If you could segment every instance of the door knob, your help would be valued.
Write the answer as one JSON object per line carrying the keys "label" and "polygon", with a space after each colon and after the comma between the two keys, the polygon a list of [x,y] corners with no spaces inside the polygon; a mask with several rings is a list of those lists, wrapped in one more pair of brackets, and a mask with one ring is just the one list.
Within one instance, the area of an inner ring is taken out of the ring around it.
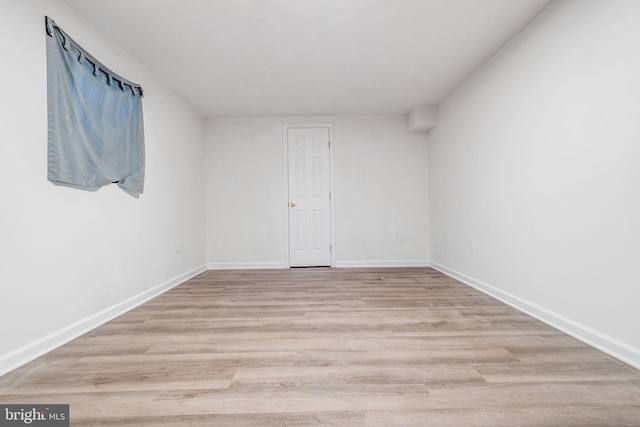
{"label": "door knob", "polygon": [[295,207],[296,205],[297,204],[293,201],[289,203],[290,208],[291,207]]}

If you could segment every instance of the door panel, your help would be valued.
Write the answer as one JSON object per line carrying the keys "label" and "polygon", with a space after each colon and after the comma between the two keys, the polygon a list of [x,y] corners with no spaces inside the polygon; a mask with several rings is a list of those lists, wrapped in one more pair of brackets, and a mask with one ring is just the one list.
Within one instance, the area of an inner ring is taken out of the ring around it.
{"label": "door panel", "polygon": [[330,181],[329,128],[288,128],[287,142],[288,154],[289,210],[289,252],[290,266],[294,267],[307,266],[331,266]]}

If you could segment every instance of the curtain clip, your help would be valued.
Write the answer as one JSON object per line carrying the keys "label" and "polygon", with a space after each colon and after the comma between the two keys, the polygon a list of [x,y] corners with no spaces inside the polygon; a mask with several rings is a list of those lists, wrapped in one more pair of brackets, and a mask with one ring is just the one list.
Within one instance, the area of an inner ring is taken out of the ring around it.
{"label": "curtain clip", "polygon": [[51,37],[53,36],[51,26],[50,18],[47,16],[45,16],[45,26],[47,35]]}

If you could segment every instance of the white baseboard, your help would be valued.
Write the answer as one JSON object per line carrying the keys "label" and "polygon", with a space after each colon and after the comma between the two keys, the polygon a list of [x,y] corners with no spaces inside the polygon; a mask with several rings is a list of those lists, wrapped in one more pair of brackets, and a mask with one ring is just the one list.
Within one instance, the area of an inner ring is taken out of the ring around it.
{"label": "white baseboard", "polygon": [[279,262],[245,262],[223,263],[211,263],[207,264],[207,269],[211,270],[242,269],[275,269],[290,268],[286,263],[277,261]]}
{"label": "white baseboard", "polygon": [[345,261],[336,261],[336,268],[356,268],[395,267],[428,267],[430,264],[428,260],[349,260]]}
{"label": "white baseboard", "polygon": [[5,374],[69,342],[119,316],[152,299],[206,270],[204,265],[194,269],[114,305],[36,340],[6,354],[0,356],[0,376]]}
{"label": "white baseboard", "polygon": [[[428,260],[356,260],[350,261],[336,261],[335,267],[340,268],[362,268],[385,267],[427,267],[430,265]],[[212,270],[231,269],[285,269],[290,267],[286,262],[235,262],[233,263],[211,263],[207,264],[207,269]]]}
{"label": "white baseboard", "polygon": [[484,293],[569,335],[618,359],[640,370],[640,349],[629,345],[616,339],[549,310],[536,304],[490,285],[432,261],[431,267]]}

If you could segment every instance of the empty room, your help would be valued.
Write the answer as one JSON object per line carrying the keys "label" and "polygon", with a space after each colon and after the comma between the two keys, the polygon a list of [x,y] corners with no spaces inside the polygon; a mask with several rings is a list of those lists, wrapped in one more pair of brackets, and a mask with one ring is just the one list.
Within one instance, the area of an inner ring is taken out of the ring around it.
{"label": "empty room", "polygon": [[0,425],[157,426],[640,426],[640,1],[625,0],[0,0],[3,91],[0,157],[2,178],[0,298]]}

